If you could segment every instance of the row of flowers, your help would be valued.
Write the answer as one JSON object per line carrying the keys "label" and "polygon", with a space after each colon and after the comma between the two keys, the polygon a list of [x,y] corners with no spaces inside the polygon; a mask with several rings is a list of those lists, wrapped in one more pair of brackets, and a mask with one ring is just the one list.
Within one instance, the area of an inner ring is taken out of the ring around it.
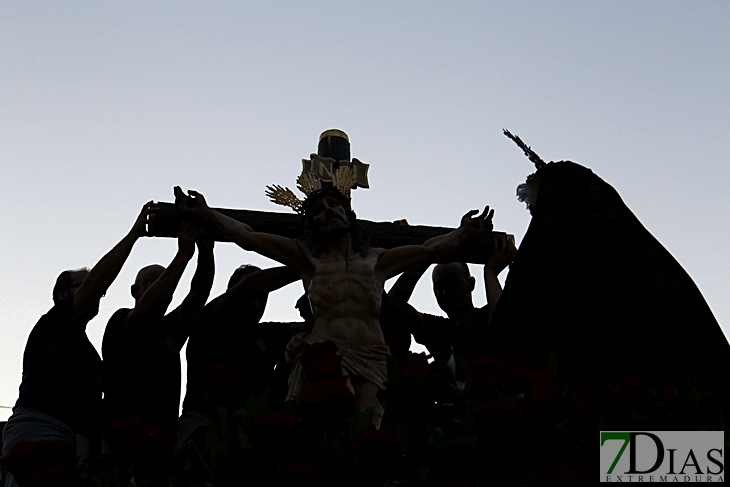
{"label": "row of flowers", "polygon": [[[235,386],[223,368],[213,372],[207,394],[210,403],[220,405],[208,414],[208,424],[186,445],[175,452],[173,439],[157,428],[147,426],[134,418],[112,424],[104,434],[104,451],[93,459],[86,473],[89,482],[100,487],[146,485],[218,487],[244,485],[301,486],[352,485],[359,481],[361,485],[581,485],[598,477],[599,430],[673,430],[724,429],[722,418],[696,391],[679,391],[668,385],[648,385],[636,376],[601,385],[584,379],[562,377],[553,370],[535,370],[529,367],[529,357],[519,353],[506,353],[498,358],[482,357],[459,367],[453,358],[448,362],[429,362],[425,355],[409,353],[393,364],[392,378],[378,396],[386,409],[380,430],[372,427],[372,414],[356,412],[354,395],[340,369],[340,357],[331,341],[308,346],[300,358],[309,382],[301,391],[299,404],[286,404],[282,410],[271,411],[269,392],[248,401],[243,408],[229,406]],[[63,459],[68,452],[51,452],[52,445],[29,445],[4,461],[9,468],[21,468],[25,458],[45,457],[28,485],[61,485],[47,480],[77,473],[66,461],[53,462],[54,454]]]}

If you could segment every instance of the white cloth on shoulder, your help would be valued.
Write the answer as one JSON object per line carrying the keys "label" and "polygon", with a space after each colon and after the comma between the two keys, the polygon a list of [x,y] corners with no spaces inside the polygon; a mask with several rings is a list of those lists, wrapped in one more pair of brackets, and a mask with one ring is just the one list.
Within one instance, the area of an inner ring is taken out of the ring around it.
{"label": "white cloth on shoulder", "polygon": [[[42,440],[71,446],[71,450],[75,452],[75,458],[77,465],[85,465],[89,454],[90,446],[88,439],[84,436],[76,433],[64,423],[52,415],[30,408],[16,406],[3,431],[3,439],[2,456],[7,457],[14,445],[22,441],[38,441]],[[17,483],[11,474],[6,472],[5,487],[17,487]]]}

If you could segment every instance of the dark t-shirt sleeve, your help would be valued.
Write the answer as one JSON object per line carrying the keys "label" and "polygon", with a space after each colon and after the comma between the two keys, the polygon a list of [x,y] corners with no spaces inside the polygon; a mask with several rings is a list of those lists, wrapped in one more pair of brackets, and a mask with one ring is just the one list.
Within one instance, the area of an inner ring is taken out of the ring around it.
{"label": "dark t-shirt sleeve", "polygon": [[42,317],[36,325],[31,333],[31,337],[51,333],[56,333],[73,330],[76,326],[75,325],[73,302],[73,294],[63,300],[48,311],[48,313]]}
{"label": "dark t-shirt sleeve", "polygon": [[132,309],[121,309],[116,312],[109,321],[105,335],[110,334],[109,338],[118,341],[125,339],[133,339],[162,340],[168,342],[174,342],[175,348],[180,351],[189,337],[190,329],[195,313],[190,316],[186,316],[181,311],[181,305],[161,317],[153,313],[149,315],[139,316],[127,321],[127,317]]}
{"label": "dark t-shirt sleeve", "polygon": [[36,327],[44,331],[55,332],[59,332],[77,330],[84,330],[89,321],[95,317],[98,312],[98,306],[90,306],[81,314],[76,314],[74,307],[74,295],[72,294],[54,306],[37,325]]}

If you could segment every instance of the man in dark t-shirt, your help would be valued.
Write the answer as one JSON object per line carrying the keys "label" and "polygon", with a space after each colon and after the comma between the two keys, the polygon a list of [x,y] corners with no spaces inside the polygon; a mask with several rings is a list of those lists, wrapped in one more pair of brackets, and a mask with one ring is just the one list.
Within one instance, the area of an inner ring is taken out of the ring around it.
{"label": "man in dark t-shirt", "polygon": [[[143,208],[129,233],[90,270],[84,268],[60,273],[53,290],[54,307],[39,320],[30,333],[23,358],[23,376],[17,403],[3,433],[3,458],[14,457],[13,447],[23,442],[26,446],[20,450],[33,457],[32,449],[27,446],[39,441],[47,441],[61,445],[60,451],[68,450],[73,457],[70,461],[82,463],[95,441],[99,423],[102,394],[100,373],[102,366],[101,359],[86,335],[86,324],[97,314],[100,301],[118,274],[137,240],[147,234],[146,227],[150,217],[157,209],[150,201]],[[18,470],[12,473],[20,483],[34,472]],[[31,457],[30,461],[18,461],[17,465],[34,465]]]}
{"label": "man in dark t-shirt", "polygon": [[110,318],[105,331],[102,351],[105,359],[104,373],[105,405],[107,419],[125,419],[136,415],[146,424],[158,426],[169,432],[174,430],[179,408],[181,372],[180,351],[187,338],[187,323],[179,307],[167,315],[137,322],[139,329],[131,330],[125,326],[125,320],[132,310],[120,309]]}
{"label": "man in dark t-shirt", "polygon": [[23,359],[23,378],[17,405],[41,410],[61,420],[73,430],[89,438],[93,435],[98,424],[101,401],[101,376],[102,360],[86,335],[86,324],[98,313],[98,308],[86,310],[82,316],[74,312],[75,296],[71,294],[56,305],[38,321],[29,336]]}
{"label": "man in dark t-shirt", "polygon": [[476,282],[465,263],[457,262],[436,265],[432,275],[434,294],[439,306],[448,316],[442,317],[418,312],[407,303],[419,278],[429,265],[421,265],[403,273],[388,293],[392,307],[398,310],[398,315],[405,321],[416,342],[424,345],[435,358],[446,360],[453,354],[471,360],[483,354],[490,317],[497,305],[502,289],[497,277],[515,257],[516,249],[509,239],[504,238],[495,241],[494,251],[484,268],[485,285],[488,305],[481,308],[474,308],[472,295]]}
{"label": "man in dark t-shirt", "polygon": [[[196,429],[207,424],[204,415],[213,407],[224,405],[241,405],[251,395],[257,396],[273,385],[278,374],[274,369],[275,365],[283,363],[283,352],[292,334],[298,332],[302,323],[259,323],[265,309],[269,293],[300,279],[299,274],[286,266],[262,270],[254,266],[246,265],[238,268],[230,278],[226,292],[206,305],[198,314],[193,323],[186,353],[187,363],[187,387],[178,431],[179,443],[184,443]],[[284,377],[283,392],[285,393],[287,372]]]}
{"label": "man in dark t-shirt", "polygon": [[[106,420],[124,420],[137,415],[144,424],[162,428],[169,434],[174,433],[179,412],[181,369],[179,353],[188,337],[191,319],[206,302],[212,286],[214,270],[213,243],[199,238],[200,230],[191,222],[183,221],[178,239],[178,251],[171,264],[166,268],[156,265],[144,267],[138,274],[132,289],[135,305],[134,309],[120,309],[110,319],[105,330],[102,347],[104,362],[104,407]],[[194,255],[196,240],[199,252],[197,269],[193,278],[190,291],[179,307],[166,315],[165,312],[187,264]]]}

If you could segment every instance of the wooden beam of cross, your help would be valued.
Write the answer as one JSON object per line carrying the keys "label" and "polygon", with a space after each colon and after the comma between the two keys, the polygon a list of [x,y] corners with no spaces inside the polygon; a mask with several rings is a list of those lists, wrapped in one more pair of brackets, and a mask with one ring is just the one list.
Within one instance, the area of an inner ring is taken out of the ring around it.
{"label": "wooden beam of cross", "polygon": [[[325,185],[332,184],[332,176],[337,169],[345,166],[353,168],[356,178],[356,182],[353,188],[370,188],[367,177],[369,165],[350,157],[350,148],[349,137],[342,130],[332,129],[324,132],[320,135],[317,154],[311,154],[310,159],[303,159],[303,172],[313,174]],[[450,232],[453,228],[404,225],[398,222],[375,222],[357,219],[363,228],[364,234],[373,247],[389,249],[406,245],[420,245],[430,238]],[[301,216],[295,214],[229,209],[220,208],[216,210],[238,221],[248,224],[254,231],[274,234],[294,239],[298,238],[302,232]],[[491,255],[495,239],[507,237],[514,243],[514,236],[501,232],[493,232],[489,235],[475,236],[466,241],[454,252],[440,259],[439,262],[465,262],[479,264],[485,264]],[[157,237],[177,237],[181,218],[173,203],[158,203],[160,210],[153,219],[149,229],[150,235]],[[218,241],[230,241],[224,235],[218,234],[213,237]]]}
{"label": "wooden beam of cross", "polygon": [[[420,245],[430,238],[450,232],[454,228],[421,226],[407,226],[399,223],[379,222],[357,219],[363,228],[365,236],[373,246],[388,249],[405,245]],[[246,223],[258,232],[270,233],[294,239],[298,238],[302,232],[301,216],[295,214],[219,208],[213,208],[221,213],[238,221]],[[454,252],[442,258],[438,262],[453,262],[458,261],[479,264],[485,264],[492,252],[494,238],[515,238],[503,232],[492,232],[492,234],[472,237],[466,241]],[[149,234],[155,237],[177,237],[181,218],[174,204],[161,202],[156,204],[159,208],[150,225]],[[217,242],[231,241],[221,233],[213,236]]]}

